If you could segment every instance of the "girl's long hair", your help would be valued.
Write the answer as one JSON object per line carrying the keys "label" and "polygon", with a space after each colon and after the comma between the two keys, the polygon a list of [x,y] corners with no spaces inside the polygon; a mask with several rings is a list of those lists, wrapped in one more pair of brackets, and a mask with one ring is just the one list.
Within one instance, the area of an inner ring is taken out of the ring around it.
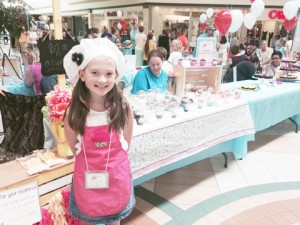
{"label": "girl's long hair", "polygon": [[[69,105],[68,110],[68,122],[71,128],[78,134],[83,135],[85,131],[86,118],[90,110],[89,104],[90,96],[90,91],[86,86],[84,82],[79,79],[73,90],[72,96],[72,100]],[[104,104],[105,108],[109,110],[108,118],[109,124],[109,131],[113,128],[118,131],[123,129],[128,120],[129,105],[125,100],[122,93],[117,87],[115,83],[114,86],[107,94]]]}
{"label": "girl's long hair", "polygon": [[150,48],[149,43],[151,39],[152,41],[153,35],[154,34],[150,33],[147,35],[147,39],[145,43],[145,47],[144,51],[146,56],[148,55]]}

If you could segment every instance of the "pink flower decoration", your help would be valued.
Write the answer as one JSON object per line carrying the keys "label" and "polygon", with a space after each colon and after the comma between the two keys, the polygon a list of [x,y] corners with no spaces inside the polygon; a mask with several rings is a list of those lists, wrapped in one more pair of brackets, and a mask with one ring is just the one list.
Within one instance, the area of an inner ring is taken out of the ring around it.
{"label": "pink flower decoration", "polygon": [[69,104],[71,100],[71,90],[66,88],[64,88],[56,87],[54,90],[47,94],[46,98],[48,107],[48,110],[51,122],[52,121],[58,121],[56,122],[62,121],[65,111]]}

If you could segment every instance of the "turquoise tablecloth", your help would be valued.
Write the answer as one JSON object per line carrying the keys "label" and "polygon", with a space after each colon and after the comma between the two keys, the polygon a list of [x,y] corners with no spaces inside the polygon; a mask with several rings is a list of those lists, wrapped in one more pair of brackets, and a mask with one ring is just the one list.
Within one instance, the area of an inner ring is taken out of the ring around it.
{"label": "turquoise tablecloth", "polygon": [[[237,82],[237,84],[229,83],[221,85],[222,89],[237,88],[241,93],[241,98],[246,99],[248,102],[253,120],[255,129],[257,131],[263,130],[280,122],[291,117],[300,125],[300,83],[285,82],[281,84],[275,85],[270,85],[269,81],[264,80],[263,84],[261,80],[255,81],[251,80],[249,81],[245,81]],[[259,85],[261,90],[255,91],[245,91],[238,89],[241,85],[245,83]]]}

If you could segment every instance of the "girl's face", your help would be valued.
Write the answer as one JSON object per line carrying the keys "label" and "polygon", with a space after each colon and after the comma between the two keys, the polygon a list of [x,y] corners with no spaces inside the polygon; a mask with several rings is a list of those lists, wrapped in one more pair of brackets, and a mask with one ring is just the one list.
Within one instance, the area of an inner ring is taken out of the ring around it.
{"label": "girl's face", "polygon": [[162,67],[162,63],[163,63],[160,57],[156,56],[152,56],[154,57],[151,57],[149,62],[148,62],[150,69],[155,76],[159,76],[161,72]]}
{"label": "girl's face", "polygon": [[88,63],[84,70],[80,70],[79,74],[80,78],[86,85],[90,92],[92,97],[105,97],[108,92],[113,88],[115,82],[118,75],[116,71],[116,64],[113,59],[107,57],[99,56],[100,57],[96,57]]}

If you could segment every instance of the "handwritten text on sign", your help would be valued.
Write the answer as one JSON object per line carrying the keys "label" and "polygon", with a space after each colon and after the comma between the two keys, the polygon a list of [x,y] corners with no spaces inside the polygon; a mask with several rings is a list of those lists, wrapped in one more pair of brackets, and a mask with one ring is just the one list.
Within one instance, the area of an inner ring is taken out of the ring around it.
{"label": "handwritten text on sign", "polygon": [[0,225],[27,225],[35,223],[41,220],[41,211],[39,203],[39,197],[37,183],[33,182],[28,184],[0,192]]}
{"label": "handwritten text on sign", "polygon": [[40,59],[42,66],[42,74],[45,76],[56,74],[65,74],[65,71],[63,65],[63,61],[64,57],[74,45],[78,44],[79,43],[72,41],[74,40],[54,40],[52,41],[43,41],[45,42],[40,41],[38,44],[40,51]]}

